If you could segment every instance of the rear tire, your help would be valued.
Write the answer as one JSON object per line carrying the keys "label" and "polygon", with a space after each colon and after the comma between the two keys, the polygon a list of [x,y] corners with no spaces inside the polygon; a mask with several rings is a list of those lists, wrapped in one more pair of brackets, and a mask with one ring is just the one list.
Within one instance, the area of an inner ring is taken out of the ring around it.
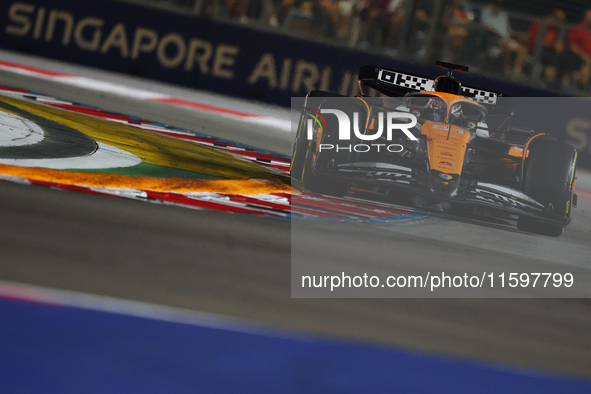
{"label": "rear tire", "polygon": [[548,140],[539,140],[533,145],[529,152],[529,156],[525,164],[525,171],[523,187],[523,192],[546,207],[550,207],[557,220],[564,221],[564,224],[549,224],[524,215],[518,219],[517,227],[521,230],[542,235],[557,237],[564,232],[571,214],[574,174],[575,176],[577,151],[570,145],[560,142]]}

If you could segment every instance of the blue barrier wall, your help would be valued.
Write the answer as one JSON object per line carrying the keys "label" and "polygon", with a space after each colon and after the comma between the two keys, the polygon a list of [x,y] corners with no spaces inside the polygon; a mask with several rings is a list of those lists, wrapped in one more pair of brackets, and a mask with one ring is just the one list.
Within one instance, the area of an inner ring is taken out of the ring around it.
{"label": "blue barrier wall", "polygon": [[[0,48],[8,49],[114,71],[250,99],[289,106],[291,96],[302,96],[312,89],[330,90],[347,95],[355,94],[357,87],[356,79],[358,68],[365,64],[373,64],[433,78],[441,74],[441,69],[362,52],[321,44],[274,33],[198,17],[181,15],[109,0],[86,2],[74,0],[10,0],[0,3]],[[503,92],[515,97],[550,96],[548,92],[474,75],[466,74],[461,77],[464,84],[488,90]],[[585,120],[571,127],[571,139],[581,153],[581,162],[591,167],[591,126],[591,115],[577,113],[578,117]],[[566,139],[568,126],[572,119],[559,114],[551,131],[562,139]],[[537,112],[528,111],[529,120]]]}
{"label": "blue barrier wall", "polygon": [[58,305],[47,305],[0,299],[0,344],[0,380],[3,393],[42,393],[46,394],[83,393],[186,393],[299,394],[408,393],[419,394],[442,393],[466,394],[529,393],[590,393],[591,381],[534,370],[407,351],[401,349],[316,337],[306,337],[280,332],[274,333],[248,327],[219,323],[211,316],[199,324],[176,323],[165,318],[158,320]]}

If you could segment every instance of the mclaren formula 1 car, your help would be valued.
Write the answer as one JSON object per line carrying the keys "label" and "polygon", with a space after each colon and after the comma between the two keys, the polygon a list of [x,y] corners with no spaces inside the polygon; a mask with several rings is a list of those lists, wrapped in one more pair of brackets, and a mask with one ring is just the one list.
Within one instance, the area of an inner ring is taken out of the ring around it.
{"label": "mclaren formula 1 car", "polygon": [[385,195],[406,196],[414,206],[444,211],[461,207],[481,213],[516,220],[519,230],[552,236],[560,236],[571,220],[572,207],[577,205],[574,190],[577,153],[572,146],[555,140],[549,133],[510,126],[510,120],[513,115],[511,99],[498,93],[463,86],[453,75],[454,70],[467,71],[465,67],[438,61],[439,66],[448,68],[447,74],[433,80],[373,66],[362,66],[359,73],[359,96],[345,97],[322,91],[311,91],[306,97],[294,145],[290,171],[294,182],[310,192],[342,197],[346,195],[351,187]]}

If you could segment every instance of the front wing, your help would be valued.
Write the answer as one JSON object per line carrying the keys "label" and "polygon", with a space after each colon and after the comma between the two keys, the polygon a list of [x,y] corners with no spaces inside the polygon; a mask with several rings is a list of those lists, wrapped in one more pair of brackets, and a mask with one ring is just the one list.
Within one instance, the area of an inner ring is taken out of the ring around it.
{"label": "front wing", "polygon": [[444,201],[457,205],[474,205],[498,209],[510,214],[521,216],[530,216],[542,221],[555,224],[566,224],[570,223],[570,217],[565,221],[556,217],[543,205],[518,190],[509,187],[462,177],[457,192],[453,197],[447,197],[434,194],[424,180],[417,176],[417,172],[410,167],[388,164],[381,166],[375,163],[351,163],[338,165],[331,169],[316,175],[360,183],[379,186],[421,196],[433,200]]}

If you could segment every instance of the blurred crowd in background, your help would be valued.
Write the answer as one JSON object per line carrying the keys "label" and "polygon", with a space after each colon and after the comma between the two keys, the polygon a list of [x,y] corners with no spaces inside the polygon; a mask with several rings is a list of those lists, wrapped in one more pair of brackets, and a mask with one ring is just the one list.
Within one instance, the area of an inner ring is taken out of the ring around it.
{"label": "blurred crowd in background", "polygon": [[548,0],[518,0],[511,2],[507,0],[134,0],[139,2],[166,4],[198,14],[280,31],[310,39],[376,52],[407,60],[431,63],[436,59],[470,66],[472,71],[497,76],[547,89],[569,94],[591,95],[591,4],[586,0],[572,0],[567,2]]}

